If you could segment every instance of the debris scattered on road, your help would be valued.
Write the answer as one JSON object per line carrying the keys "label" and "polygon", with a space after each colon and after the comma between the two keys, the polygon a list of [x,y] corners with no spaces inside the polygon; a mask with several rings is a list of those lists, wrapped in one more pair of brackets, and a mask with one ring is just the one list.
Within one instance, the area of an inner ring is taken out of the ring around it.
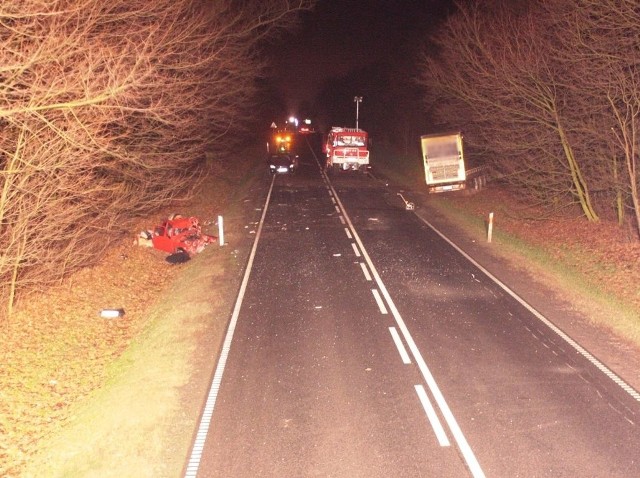
{"label": "debris scattered on road", "polygon": [[398,196],[402,199],[405,204],[405,209],[408,210],[413,210],[415,209],[415,205],[414,203],[407,200],[404,197],[401,193],[397,193]]}

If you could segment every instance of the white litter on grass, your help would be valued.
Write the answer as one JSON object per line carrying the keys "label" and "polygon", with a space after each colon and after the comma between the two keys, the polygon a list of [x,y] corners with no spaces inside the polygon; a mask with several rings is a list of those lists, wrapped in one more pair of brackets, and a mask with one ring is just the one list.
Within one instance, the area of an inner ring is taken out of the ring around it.
{"label": "white litter on grass", "polygon": [[119,308],[117,309],[102,309],[100,312],[100,316],[103,318],[118,318],[124,316],[125,312],[123,308]]}

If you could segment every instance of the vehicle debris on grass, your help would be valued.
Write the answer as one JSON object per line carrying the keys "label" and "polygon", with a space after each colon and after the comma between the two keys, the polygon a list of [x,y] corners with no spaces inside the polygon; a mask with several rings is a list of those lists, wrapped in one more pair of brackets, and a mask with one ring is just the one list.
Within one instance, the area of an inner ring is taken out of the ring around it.
{"label": "vehicle debris on grass", "polygon": [[168,218],[151,230],[146,230],[141,232],[136,239],[135,243],[142,246],[151,247],[169,253],[167,261],[174,264],[188,261],[193,255],[201,252],[207,245],[216,241],[218,236],[206,234],[202,232],[202,228],[198,218],[193,216],[187,217],[177,214],[168,216]]}

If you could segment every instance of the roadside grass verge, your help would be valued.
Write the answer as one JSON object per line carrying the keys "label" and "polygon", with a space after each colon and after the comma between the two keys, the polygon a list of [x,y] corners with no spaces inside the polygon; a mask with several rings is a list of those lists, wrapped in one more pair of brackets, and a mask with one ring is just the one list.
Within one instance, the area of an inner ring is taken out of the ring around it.
{"label": "roadside grass verge", "polygon": [[[189,339],[195,334],[212,334],[217,326],[213,310],[183,283],[189,276],[200,275],[201,285],[205,285],[204,269],[209,268],[214,275],[224,273],[220,264],[211,267],[212,254],[205,258],[206,250],[200,258],[182,266],[176,273],[174,282],[169,285],[149,312],[149,324],[142,334],[135,338],[125,352],[107,367],[108,380],[102,387],[76,406],[66,427],[43,446],[43,452],[39,459],[32,460],[25,476],[76,477],[110,477],[129,476],[134,469],[136,476],[179,476],[188,442],[180,439],[190,435],[197,415],[181,406],[181,388],[189,384],[189,367],[194,351]],[[165,455],[162,446],[172,445],[173,453]],[[165,439],[170,433],[175,434],[174,439]]]}
{"label": "roadside grass verge", "polygon": [[104,478],[130,476],[155,478],[180,476],[199,417],[200,411],[232,308],[252,239],[245,230],[245,225],[256,212],[246,198],[257,195],[253,189],[261,187],[262,165],[257,158],[237,162],[225,177],[205,181],[193,204],[181,206],[183,211],[210,211],[215,208],[224,213],[226,247],[213,243],[187,263],[172,266],[166,263],[162,254],[158,256],[157,273],[167,276],[167,280],[152,302],[144,311],[144,324],[132,339],[124,351],[104,366],[106,379],[102,385],[70,406],[65,420],[38,443],[38,452],[29,458],[21,475],[27,477]]}
{"label": "roadside grass verge", "polygon": [[[492,236],[491,252],[503,256],[516,266],[525,268],[535,277],[541,277],[548,284],[551,279],[555,287],[564,290],[564,295],[596,322],[609,326],[626,337],[640,344],[640,321],[639,312],[634,304],[617,295],[615,290],[606,287],[606,283],[598,283],[584,273],[585,264],[592,262],[592,252],[566,244],[562,244],[555,248],[553,253],[546,249],[529,241],[524,237],[499,228],[494,228]],[[487,226],[485,219],[474,214],[470,209],[463,206],[464,200],[457,204],[452,202],[445,196],[429,197],[429,205],[452,220],[472,237],[478,237],[480,241],[486,240]],[[617,268],[614,264],[599,262],[598,266],[603,274],[614,274]],[[467,196],[470,202],[475,198]]]}

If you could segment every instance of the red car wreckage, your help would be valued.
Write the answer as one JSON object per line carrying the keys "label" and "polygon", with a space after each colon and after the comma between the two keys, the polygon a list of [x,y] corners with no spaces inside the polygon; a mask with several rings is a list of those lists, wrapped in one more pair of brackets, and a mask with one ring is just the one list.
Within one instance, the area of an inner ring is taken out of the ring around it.
{"label": "red car wreckage", "polygon": [[138,239],[138,244],[143,245],[147,245],[171,254],[179,254],[191,256],[200,252],[204,249],[206,245],[216,241],[217,237],[203,233],[198,218],[194,217],[185,217],[178,215],[173,215],[150,231],[143,231]]}

